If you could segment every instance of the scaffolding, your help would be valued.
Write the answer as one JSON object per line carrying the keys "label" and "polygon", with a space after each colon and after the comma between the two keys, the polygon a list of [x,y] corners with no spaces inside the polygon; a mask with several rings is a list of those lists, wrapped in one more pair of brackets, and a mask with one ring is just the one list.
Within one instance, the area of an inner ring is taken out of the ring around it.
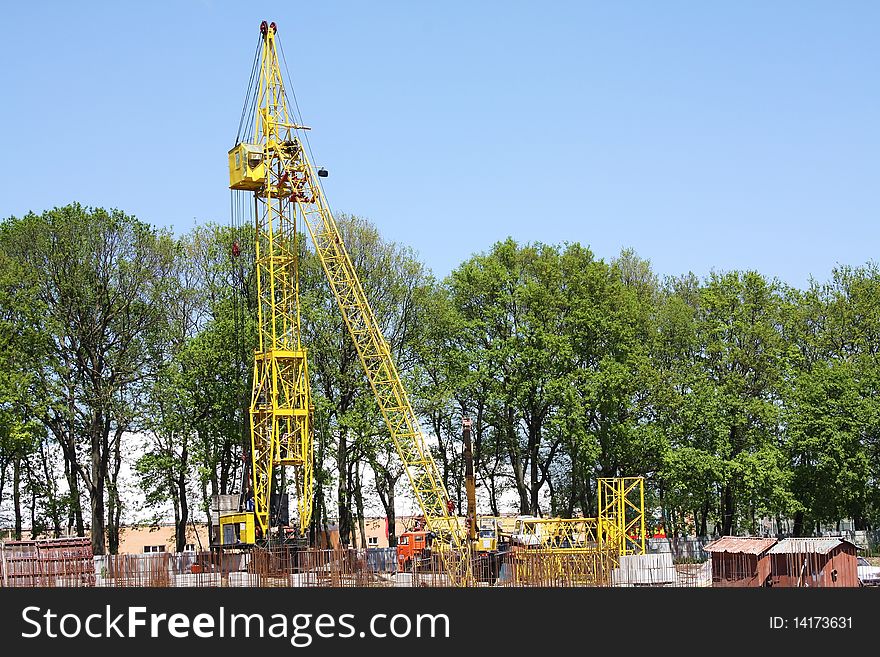
{"label": "scaffolding", "polygon": [[646,533],[644,507],[644,477],[616,477],[614,478],[599,478],[597,486],[598,500],[598,528],[601,544],[610,549],[612,554],[623,555],[643,555],[646,551]]}

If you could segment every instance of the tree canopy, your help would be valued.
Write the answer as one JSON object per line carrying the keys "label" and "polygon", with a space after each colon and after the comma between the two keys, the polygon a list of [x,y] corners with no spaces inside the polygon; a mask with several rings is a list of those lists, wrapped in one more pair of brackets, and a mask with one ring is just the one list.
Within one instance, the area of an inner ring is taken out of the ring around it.
{"label": "tree canopy", "polygon": [[[339,215],[339,228],[434,450],[444,484],[463,513],[462,418],[473,420],[473,450],[481,512],[595,516],[597,479],[608,476],[645,476],[651,520],[678,534],[707,535],[761,532],[764,521],[790,519],[794,534],[808,535],[824,524],[850,519],[861,529],[880,523],[877,480],[880,467],[880,269],[875,263],[839,267],[801,291],[752,271],[718,271],[701,279],[691,273],[660,279],[647,261],[628,250],[605,262],[583,244],[520,243],[509,237],[463,262],[442,280],[436,280],[410,249],[386,240],[364,217]],[[91,530],[95,553],[118,550],[120,528],[134,509],[124,489],[135,487],[146,509],[175,521],[178,551],[186,542],[186,523],[209,518],[211,495],[242,492],[249,441],[247,422],[254,337],[255,291],[249,249],[252,232],[205,222],[180,237],[120,211],[71,205],[0,222],[0,511],[18,534]],[[316,541],[336,518],[344,543],[364,544],[364,516],[378,508],[392,530],[408,484],[316,257],[305,243],[300,254],[303,337],[308,353],[315,409],[315,490],[312,537]],[[125,462],[130,461],[135,478],[124,481]]]}

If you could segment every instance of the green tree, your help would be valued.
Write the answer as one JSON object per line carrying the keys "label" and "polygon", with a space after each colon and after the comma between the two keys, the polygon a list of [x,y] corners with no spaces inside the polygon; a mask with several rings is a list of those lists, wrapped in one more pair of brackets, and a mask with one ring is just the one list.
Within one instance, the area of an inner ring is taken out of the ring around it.
{"label": "green tree", "polygon": [[859,267],[839,267],[832,271],[832,279],[823,285],[813,281],[807,291],[791,291],[785,327],[790,336],[792,371],[786,395],[786,436],[794,476],[793,489],[800,505],[794,519],[796,534],[807,534],[820,523],[832,523],[846,517],[853,519],[857,528],[863,529],[878,519],[876,485],[878,478],[877,455],[878,416],[877,387],[879,377],[877,341],[880,337],[880,272],[874,263]]}
{"label": "green tree", "polygon": [[566,328],[574,356],[566,407],[561,415],[567,427],[567,449],[572,465],[572,484],[566,508],[573,509],[577,501],[583,513],[593,515],[595,511],[591,480],[596,477],[649,475],[658,470],[664,443],[656,426],[649,392],[656,384],[656,369],[651,356],[655,335],[658,284],[649,264],[630,251],[625,251],[609,265],[595,260],[590,252],[579,245],[571,245],[564,254],[570,316]]}
{"label": "green tree", "polygon": [[700,351],[698,363],[701,379],[691,398],[697,405],[698,420],[694,436],[722,460],[722,477],[720,481],[720,530],[723,535],[731,534],[740,526],[755,533],[757,517],[790,509],[791,502],[787,482],[789,474],[780,445],[780,389],[784,373],[786,347],[779,330],[781,298],[779,284],[768,281],[755,271],[745,272],[713,273],[702,288],[697,316],[697,335]]}
{"label": "green tree", "polygon": [[149,505],[160,510],[170,503],[174,515],[176,551],[182,551],[187,542],[186,529],[192,518],[190,499],[197,484],[205,514],[210,524],[210,496],[229,493],[237,484],[236,476],[244,470],[241,455],[250,442],[245,443],[246,411],[250,362],[245,364],[245,351],[252,352],[253,321],[248,310],[250,278],[243,275],[244,263],[232,255],[232,242],[247,238],[246,232],[209,224],[195,229],[178,241],[174,266],[168,274],[173,283],[165,300],[167,322],[151,347],[157,367],[146,397],[145,427],[150,438],[148,447],[136,466]]}
{"label": "green tree", "polygon": [[[42,419],[62,447],[72,480],[77,474],[90,494],[92,543],[95,554],[105,553],[105,534],[110,533],[112,543],[118,540],[118,509],[107,518],[106,512],[108,480],[112,491],[120,462],[121,439],[134,417],[130,405],[151,367],[147,345],[153,332],[159,330],[164,322],[163,287],[173,254],[171,238],[119,210],[90,209],[74,204],[10,221],[7,245],[12,255],[27,271],[34,283],[36,300],[45,308],[39,331],[49,340],[50,349],[41,366],[38,379],[43,385],[42,398],[48,401]],[[78,487],[74,486],[71,501],[78,500]]]}
{"label": "green tree", "polygon": [[[490,504],[495,507],[496,480],[503,477],[511,480],[519,498],[521,513],[541,514],[541,494],[546,485],[553,492],[553,474],[551,466],[566,440],[565,424],[557,420],[568,392],[573,361],[571,341],[565,327],[570,310],[558,247],[539,244],[521,246],[509,239],[495,245],[489,253],[475,256],[453,271],[447,283],[457,319],[453,322],[455,341],[470,360],[470,364],[452,361],[451,368],[465,393],[457,396],[461,413],[475,414],[475,469],[490,480]],[[506,466],[499,469],[493,455],[505,455]]]}

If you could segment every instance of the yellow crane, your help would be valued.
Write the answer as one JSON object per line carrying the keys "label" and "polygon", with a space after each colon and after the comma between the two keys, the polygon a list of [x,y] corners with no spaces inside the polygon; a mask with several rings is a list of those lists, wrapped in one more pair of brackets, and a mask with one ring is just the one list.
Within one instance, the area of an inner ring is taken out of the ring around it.
{"label": "yellow crane", "polygon": [[245,135],[229,152],[230,189],[252,196],[252,210],[256,232],[255,257],[257,281],[259,344],[254,355],[254,371],[250,413],[253,510],[221,516],[221,536],[225,525],[235,525],[243,544],[267,536],[270,529],[273,471],[278,466],[295,466],[300,530],[305,534],[311,515],[313,462],[311,408],[306,350],[301,341],[298,277],[299,222],[306,228],[386,424],[417,501],[452,584],[466,584],[471,581],[468,541],[461,531],[440,474],[396,366],[323,193],[319,178],[327,174],[323,169],[316,171],[304,147],[305,126],[294,122],[279,63],[279,46],[276,23],[261,22],[259,56],[254,59],[252,121]]}

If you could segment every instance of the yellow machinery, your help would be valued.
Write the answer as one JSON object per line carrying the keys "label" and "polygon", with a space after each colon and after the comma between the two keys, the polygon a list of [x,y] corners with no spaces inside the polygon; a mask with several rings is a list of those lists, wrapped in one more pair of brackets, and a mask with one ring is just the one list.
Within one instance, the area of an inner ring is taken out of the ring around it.
{"label": "yellow machinery", "polygon": [[531,516],[519,516],[510,535],[511,549],[511,575],[517,584],[552,586],[596,586],[608,581],[616,561],[616,556],[610,546],[603,545],[600,533],[600,524],[597,518],[539,518]]}
{"label": "yellow machinery", "polygon": [[640,477],[599,478],[597,484],[599,511],[597,518],[571,518],[518,516],[510,533],[510,541],[516,547],[568,552],[594,552],[598,550],[608,550],[616,562],[620,555],[644,554],[646,549],[646,538],[644,512],[644,478]]}
{"label": "yellow machinery", "polygon": [[599,524],[597,518],[542,518],[526,516],[518,517],[511,536],[511,542],[515,545],[520,547],[559,551],[577,551],[588,552],[595,551],[600,547]]}
{"label": "yellow machinery", "polygon": [[[472,579],[469,570],[469,545],[450,509],[449,497],[398,372],[317,178],[327,172],[314,170],[303,144],[305,126],[294,123],[281,76],[276,24],[261,23],[259,74],[256,92],[253,130],[229,151],[230,189],[252,194],[256,232],[259,346],[255,354],[251,414],[252,474],[256,534],[265,536],[269,529],[273,468],[278,465],[296,465],[300,531],[305,532],[310,520],[312,496],[312,432],[306,352],[301,343],[298,289],[298,222],[308,232],[419,505],[452,584],[466,584]],[[240,522],[237,513],[228,522]]]}
{"label": "yellow machinery", "polygon": [[640,477],[599,478],[597,484],[599,511],[597,518],[542,518],[531,516],[518,516],[510,533],[510,541],[513,552],[514,576],[520,582],[560,585],[571,584],[595,585],[607,580],[612,569],[619,566],[621,556],[645,554],[646,542],[644,512],[644,479]]}
{"label": "yellow machinery", "polygon": [[598,497],[598,525],[600,537],[603,545],[612,548],[612,553],[618,555],[646,554],[646,532],[644,512],[644,477],[618,477],[616,478],[599,478],[597,487]]}
{"label": "yellow machinery", "polygon": [[501,530],[498,517],[490,516],[482,516],[477,519],[476,538],[476,552],[494,552],[498,551],[501,540]]}
{"label": "yellow machinery", "polygon": [[248,545],[253,545],[256,541],[256,520],[254,512],[238,512],[236,513],[224,513],[219,516],[220,530],[219,545],[236,546],[239,544]]}

